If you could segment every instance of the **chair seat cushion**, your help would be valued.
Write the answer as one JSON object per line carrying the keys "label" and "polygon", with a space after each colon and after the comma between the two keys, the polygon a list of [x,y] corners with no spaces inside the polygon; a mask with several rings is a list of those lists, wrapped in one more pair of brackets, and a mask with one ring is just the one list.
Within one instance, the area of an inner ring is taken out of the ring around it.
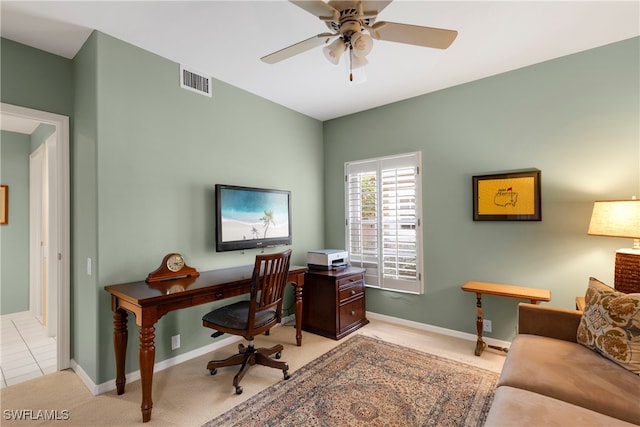
{"label": "chair seat cushion", "polygon": [[566,427],[570,426],[611,427],[634,426],[634,424],[575,405],[540,394],[521,389],[504,386],[499,386],[496,391],[484,427],[503,426],[551,426]]}
{"label": "chair seat cushion", "polygon": [[509,386],[544,395],[595,411],[619,419],[640,425],[640,405],[638,405],[638,394],[640,390],[640,377],[599,354],[579,344],[535,335],[518,334],[512,342],[497,386]]}
{"label": "chair seat cushion", "polygon": [[[204,315],[202,321],[210,323],[209,327],[215,328],[215,324],[228,329],[243,330],[247,329],[249,306],[249,301],[240,301],[214,310]],[[256,313],[255,326],[256,329],[274,320],[277,316],[276,309],[271,309]]]}

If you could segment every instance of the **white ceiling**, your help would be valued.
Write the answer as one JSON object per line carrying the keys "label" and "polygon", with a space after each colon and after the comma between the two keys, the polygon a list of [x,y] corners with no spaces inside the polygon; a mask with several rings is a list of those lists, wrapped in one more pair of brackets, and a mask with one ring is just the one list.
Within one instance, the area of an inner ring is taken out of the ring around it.
{"label": "white ceiling", "polygon": [[359,85],[348,86],[346,68],[341,64],[336,66],[325,60],[320,47],[273,65],[263,63],[259,57],[328,30],[325,24],[315,17],[287,1],[68,1],[2,1],[0,34],[4,37],[72,59],[94,28],[103,32],[319,120],[326,120],[423,94],[640,35],[640,1],[414,1],[396,0],[380,13],[377,20],[397,22],[457,30],[459,35],[448,50],[439,50],[375,40],[373,51],[368,56],[367,81]]}

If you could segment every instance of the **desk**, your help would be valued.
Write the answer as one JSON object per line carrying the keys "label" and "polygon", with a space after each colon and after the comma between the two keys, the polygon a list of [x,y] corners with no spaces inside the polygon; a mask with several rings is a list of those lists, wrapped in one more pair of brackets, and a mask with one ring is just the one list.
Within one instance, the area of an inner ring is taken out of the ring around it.
{"label": "desk", "polygon": [[[152,408],[152,383],[155,358],[155,322],[170,311],[181,309],[249,293],[254,265],[243,266],[203,272],[197,277],[189,277],[154,283],[142,281],[106,286],[105,290],[111,294],[114,317],[114,346],[116,366],[116,386],[118,395],[124,394],[126,380],[125,373],[126,348],[128,339],[127,322],[127,312],[133,313],[140,330],[139,360],[142,390],[142,402],[141,407],[143,422],[150,421]],[[296,308],[296,345],[301,346],[302,288],[307,267],[290,266],[288,281],[293,283],[295,288]]]}
{"label": "desk", "polygon": [[[482,340],[483,324],[483,315],[481,298],[483,293],[484,294],[530,300],[531,304],[536,304],[540,301],[550,301],[551,295],[550,290],[492,283],[468,281],[462,286],[462,291],[472,292],[476,293],[477,302],[476,303],[476,316],[477,342],[474,354],[479,357],[488,345]],[[507,352],[507,350],[503,348],[489,345],[489,347]]]}

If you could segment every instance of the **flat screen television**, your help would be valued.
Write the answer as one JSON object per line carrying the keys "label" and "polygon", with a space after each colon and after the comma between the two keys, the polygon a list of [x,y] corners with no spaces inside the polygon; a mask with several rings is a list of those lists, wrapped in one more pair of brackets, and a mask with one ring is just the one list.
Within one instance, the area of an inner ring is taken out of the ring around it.
{"label": "flat screen television", "polygon": [[291,198],[290,191],[216,184],[215,188],[216,200],[216,248],[218,252],[257,248],[291,244],[292,240],[291,207]]}

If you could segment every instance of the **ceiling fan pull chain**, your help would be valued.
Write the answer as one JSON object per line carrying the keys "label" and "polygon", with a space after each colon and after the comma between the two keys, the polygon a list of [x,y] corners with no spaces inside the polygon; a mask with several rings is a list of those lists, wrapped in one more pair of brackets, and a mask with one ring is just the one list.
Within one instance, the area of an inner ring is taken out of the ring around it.
{"label": "ceiling fan pull chain", "polygon": [[349,81],[352,82],[353,82],[353,75],[352,60],[353,48],[350,43],[349,46]]}

